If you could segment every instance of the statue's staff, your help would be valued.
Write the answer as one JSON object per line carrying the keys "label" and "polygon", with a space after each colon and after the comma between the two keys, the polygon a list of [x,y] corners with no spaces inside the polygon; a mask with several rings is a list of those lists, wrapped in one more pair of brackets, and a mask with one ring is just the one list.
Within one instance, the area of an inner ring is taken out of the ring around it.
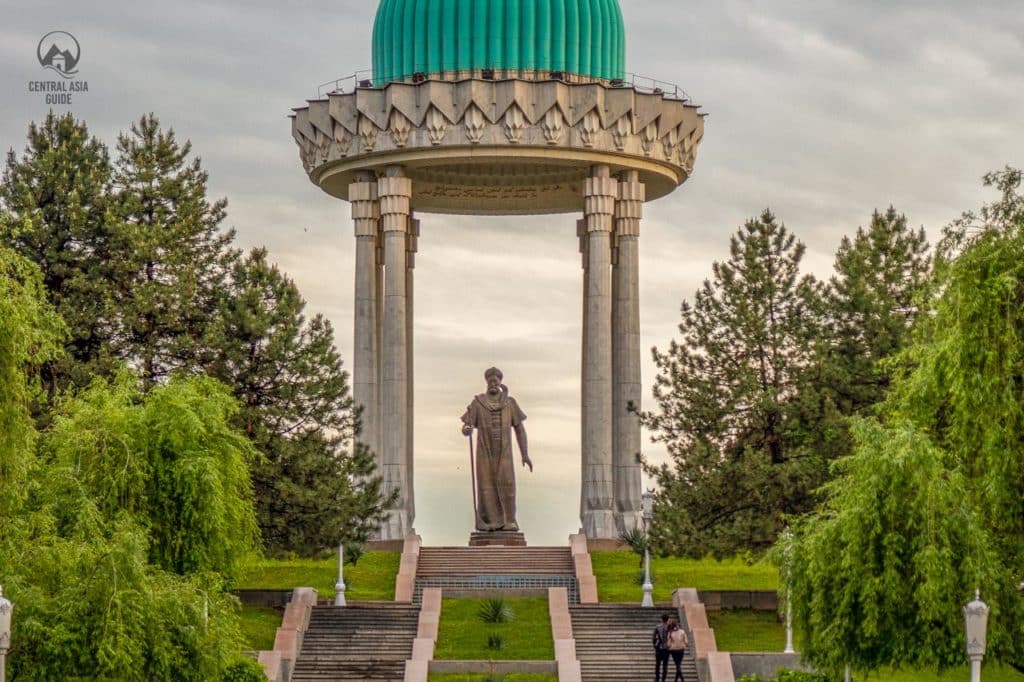
{"label": "statue's staff", "polygon": [[472,487],[474,514],[474,522],[478,517],[477,487],[475,469],[475,456],[473,440],[473,433],[472,429],[468,435],[469,440]]}

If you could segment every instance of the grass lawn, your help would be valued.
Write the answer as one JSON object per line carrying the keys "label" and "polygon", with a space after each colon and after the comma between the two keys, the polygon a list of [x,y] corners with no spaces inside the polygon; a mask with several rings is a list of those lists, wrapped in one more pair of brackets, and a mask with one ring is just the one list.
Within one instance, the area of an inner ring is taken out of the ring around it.
{"label": "grass lawn", "polygon": [[508,674],[504,675],[472,674],[432,674],[428,676],[429,682],[486,682],[489,680],[500,680],[503,682],[557,682],[557,677],[554,675],[542,674]]}
{"label": "grass lawn", "polygon": [[[660,602],[671,601],[672,590],[693,587],[704,590],[777,590],[779,586],[778,572],[774,566],[766,563],[757,563],[750,565],[739,559],[729,559],[722,561],[711,559],[694,560],[688,559],[652,557],[652,569],[654,585],[654,600]],[[597,578],[599,598],[602,602],[622,602],[639,601],[641,594],[637,577],[642,568],[637,555],[631,552],[621,551],[617,552],[591,552],[594,572]]]}
{"label": "grass lawn", "polygon": [[428,679],[432,682],[486,682],[489,680],[502,680],[502,682],[558,682],[558,678],[553,675],[542,675],[522,673],[511,673],[507,675],[431,675]]}
{"label": "grass lawn", "polygon": [[[939,674],[932,670],[920,671],[885,671],[873,674],[869,676],[862,673],[853,675],[854,682],[964,682],[970,678],[969,669],[966,665],[961,669],[955,669]],[[1008,667],[983,666],[982,681],[987,682],[1019,682],[1024,681],[1024,675]]]}
{"label": "grass lawn", "polygon": [[[785,627],[778,619],[775,612],[759,612],[743,610],[716,611],[707,612],[709,626],[715,630],[716,642],[719,650],[733,652],[781,652],[785,645]],[[799,641],[795,645],[799,650]]]}
{"label": "grass lawn", "polygon": [[[774,613],[739,610],[708,612],[709,625],[715,630],[717,647],[720,651],[741,652],[782,651],[785,644],[785,627],[777,618]],[[969,678],[969,669],[964,667],[939,674],[932,670],[883,671],[869,675],[865,673],[857,673],[853,675],[854,682],[963,682]],[[986,682],[1024,682],[1024,676],[1011,668],[994,666],[985,668],[982,679]],[[800,651],[800,642],[797,638],[795,648]]]}
{"label": "grass lawn", "polygon": [[[476,615],[484,599],[443,599],[439,635],[435,656],[436,660],[554,660],[554,651],[547,599],[543,597],[519,599],[505,599],[506,603],[513,609],[515,616],[511,622],[500,624],[483,623]],[[505,639],[505,647],[499,650],[489,649],[487,645],[489,636],[493,633],[498,633]]]}
{"label": "grass lawn", "polygon": [[[334,587],[337,575],[337,559],[306,559],[284,560],[259,559],[251,562],[244,568],[235,589],[272,589],[290,590],[296,587],[312,587],[317,589],[319,598],[334,598],[335,592]],[[392,552],[369,551],[361,557],[356,565],[345,565],[346,599],[366,601],[390,601],[394,599],[395,580],[399,569],[400,553]]]}
{"label": "grass lawn", "polygon": [[269,607],[242,606],[240,614],[240,627],[246,648],[257,651],[271,650],[273,647],[276,631],[281,625],[284,611]]}

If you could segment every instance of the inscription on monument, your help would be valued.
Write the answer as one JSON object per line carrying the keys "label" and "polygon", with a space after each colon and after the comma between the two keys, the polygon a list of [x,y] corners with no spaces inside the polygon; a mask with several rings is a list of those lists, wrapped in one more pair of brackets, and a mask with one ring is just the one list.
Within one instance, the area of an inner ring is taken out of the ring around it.
{"label": "inscription on monument", "polygon": [[460,199],[498,201],[526,201],[539,199],[542,195],[561,192],[565,189],[559,185],[516,187],[512,186],[480,187],[457,185],[437,184],[416,191],[418,196],[435,199],[449,199],[456,200]]}

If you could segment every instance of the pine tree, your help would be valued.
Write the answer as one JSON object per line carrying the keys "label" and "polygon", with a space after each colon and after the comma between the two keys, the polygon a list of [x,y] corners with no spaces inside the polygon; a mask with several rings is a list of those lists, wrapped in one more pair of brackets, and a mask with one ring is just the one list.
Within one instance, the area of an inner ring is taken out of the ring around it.
{"label": "pine tree", "polygon": [[87,385],[93,373],[110,371],[110,363],[104,361],[111,334],[110,299],[106,266],[111,257],[109,239],[105,225],[111,170],[107,149],[103,143],[89,135],[86,125],[69,114],[58,116],[51,112],[41,124],[31,124],[28,133],[28,146],[19,158],[12,149],[8,154],[0,192],[0,242],[37,265],[42,274],[42,280],[50,302],[67,323],[70,334],[63,357],[46,364],[39,370],[51,397],[62,387]]}
{"label": "pine tree", "polygon": [[145,115],[118,139],[110,226],[113,249],[120,257],[110,263],[117,332],[111,343],[113,354],[129,363],[141,376],[145,387],[151,387],[176,370],[197,371],[208,358],[204,339],[217,308],[217,295],[234,254],[230,248],[234,231],[219,229],[225,216],[226,200],[209,201],[207,197],[207,176],[198,157],[190,159],[191,142],[179,144],[172,130],[162,130],[155,115]]}
{"label": "pine tree", "polygon": [[292,551],[308,554],[341,542],[363,543],[376,525],[383,509],[379,479],[374,477],[372,455],[361,449],[348,453],[357,424],[346,373],[335,348],[331,325],[320,315],[308,320],[303,315],[305,304],[295,284],[268,261],[266,250],[256,249],[233,265],[212,342],[218,354],[211,372],[233,388],[242,405],[241,425],[265,458],[254,465],[253,480],[256,491],[258,519],[266,549],[273,552]]}
{"label": "pine tree", "polygon": [[713,277],[697,292],[693,305],[683,302],[679,342],[673,340],[666,352],[653,351],[658,371],[654,392],[659,411],[642,416],[657,441],[665,443],[673,463],[655,471],[661,487],[653,540],[662,552],[701,554],[711,551],[720,554],[769,546],[781,528],[783,515],[806,510],[810,504],[810,491],[822,481],[827,464],[822,454],[804,448],[807,433],[830,414],[826,405],[815,405],[815,381],[820,374],[816,350],[821,334],[821,286],[811,276],[800,276],[799,267],[805,249],[768,210],[748,222],[731,241],[729,261],[713,264]]}
{"label": "pine tree", "polygon": [[906,345],[930,271],[927,241],[923,229],[910,230],[906,218],[891,207],[884,213],[874,212],[869,227],[859,229],[853,239],[844,237],[837,252],[835,266],[828,293],[828,310],[832,343],[829,362],[833,380],[829,382],[836,403],[843,414],[856,414],[882,400],[891,382],[892,370],[883,363]]}

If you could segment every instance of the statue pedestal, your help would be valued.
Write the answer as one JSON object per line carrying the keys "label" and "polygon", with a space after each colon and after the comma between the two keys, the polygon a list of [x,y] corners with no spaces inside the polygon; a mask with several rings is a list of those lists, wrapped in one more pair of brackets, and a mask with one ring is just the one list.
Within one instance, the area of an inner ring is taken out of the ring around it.
{"label": "statue pedestal", "polygon": [[470,547],[490,547],[495,546],[518,547],[526,547],[527,543],[524,534],[520,531],[475,531],[471,533],[469,544]]}

